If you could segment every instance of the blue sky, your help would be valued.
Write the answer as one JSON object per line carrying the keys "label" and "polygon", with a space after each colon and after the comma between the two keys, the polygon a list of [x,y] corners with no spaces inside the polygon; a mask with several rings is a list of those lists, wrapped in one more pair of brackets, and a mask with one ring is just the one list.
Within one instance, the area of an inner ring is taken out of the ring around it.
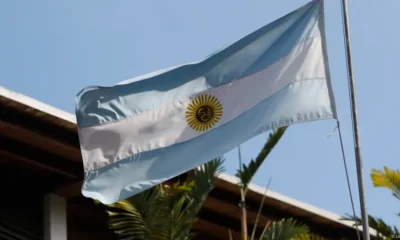
{"label": "blue sky", "polygon": [[[159,69],[201,59],[218,49],[231,43],[308,2],[304,0],[291,0],[269,1],[262,0],[244,1],[232,0],[175,1],[85,0],[54,1],[50,0],[30,1],[0,1],[0,85],[73,113],[75,95],[82,88],[89,85],[112,85],[129,78]],[[369,214],[380,217],[391,224],[398,224],[400,219],[394,214],[400,211],[400,205],[388,190],[373,188],[369,175],[372,168],[381,168],[385,165],[394,168],[400,168],[398,153],[400,130],[396,125],[399,118],[399,96],[400,80],[398,76],[400,31],[396,30],[400,21],[400,0],[349,0],[351,34],[363,157],[367,200]],[[335,129],[335,120],[330,120],[291,126],[277,147],[272,153],[255,178],[255,184],[264,185],[272,178],[270,189],[296,199],[339,214],[350,213],[351,209],[337,132],[331,139],[326,137]],[[357,209],[359,213],[357,182],[353,148],[340,7],[339,1],[325,1],[326,29],[328,50],[333,86],[341,122],[351,181]],[[257,155],[267,137],[265,133],[244,144],[242,150],[243,160],[247,161]],[[227,153],[226,170],[233,175],[238,165],[237,150]]]}

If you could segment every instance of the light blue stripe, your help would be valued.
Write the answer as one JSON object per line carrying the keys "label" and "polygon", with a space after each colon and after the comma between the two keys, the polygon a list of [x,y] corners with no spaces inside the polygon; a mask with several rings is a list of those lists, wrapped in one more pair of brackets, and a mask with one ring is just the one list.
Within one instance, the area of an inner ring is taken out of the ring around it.
{"label": "light blue stripe", "polygon": [[181,66],[158,75],[137,80],[131,83],[109,87],[102,87],[96,86],[83,89],[77,96],[76,113],[79,128],[97,125],[134,116],[172,102],[186,99],[196,93],[234,81],[264,69],[287,55],[295,47],[298,42],[311,38],[320,36],[318,29],[318,20],[319,14],[318,0],[316,0],[246,36],[232,45],[214,54],[200,62]]}
{"label": "light blue stripe", "polygon": [[217,156],[222,155],[249,139],[263,132],[286,125],[316,120],[329,119],[333,117],[326,80],[322,79],[316,79],[296,82],[291,84],[233,120],[217,128],[194,139],[168,147],[138,154],[97,170],[87,173],[87,178],[82,189],[83,195],[97,199],[107,204],[127,198],[148,188],[187,171],[207,162]]}

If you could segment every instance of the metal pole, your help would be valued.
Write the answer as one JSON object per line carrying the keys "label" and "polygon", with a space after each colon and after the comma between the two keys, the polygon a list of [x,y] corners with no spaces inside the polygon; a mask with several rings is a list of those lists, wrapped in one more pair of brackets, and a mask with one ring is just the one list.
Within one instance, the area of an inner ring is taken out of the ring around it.
{"label": "metal pole", "polygon": [[358,124],[357,107],[356,103],[355,86],[353,74],[352,58],[351,51],[350,42],[348,17],[347,2],[346,0],[342,0],[343,20],[344,26],[345,40],[347,60],[348,71],[349,85],[350,89],[351,105],[353,125],[355,148],[355,156],[357,172],[359,195],[362,219],[363,231],[363,240],[370,240],[369,230],[368,217],[366,205],[364,185],[364,181],[362,159],[360,142]]}

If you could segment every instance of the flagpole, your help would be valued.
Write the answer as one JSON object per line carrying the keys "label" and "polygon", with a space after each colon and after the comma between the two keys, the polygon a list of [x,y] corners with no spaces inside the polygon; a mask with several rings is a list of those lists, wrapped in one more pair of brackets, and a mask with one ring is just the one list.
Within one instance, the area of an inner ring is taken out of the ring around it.
{"label": "flagpole", "polygon": [[353,125],[354,138],[355,146],[355,156],[357,172],[359,195],[362,221],[363,229],[363,240],[370,240],[369,230],[368,217],[366,205],[364,183],[363,169],[362,160],[360,140],[359,134],[358,123],[357,107],[356,102],[356,98],[355,85],[353,73],[352,58],[351,52],[348,16],[347,4],[347,0],[342,0],[343,21],[345,38],[346,52],[349,84],[351,101],[351,105]]}

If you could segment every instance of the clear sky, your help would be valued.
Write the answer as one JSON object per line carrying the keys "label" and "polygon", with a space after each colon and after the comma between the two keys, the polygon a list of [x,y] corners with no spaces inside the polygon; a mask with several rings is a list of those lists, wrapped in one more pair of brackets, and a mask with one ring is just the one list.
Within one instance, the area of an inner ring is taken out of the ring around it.
{"label": "clear sky", "polygon": [[[89,85],[112,85],[129,78],[162,68],[202,59],[218,49],[232,43],[245,35],[303,5],[308,0],[254,0],[250,1],[228,0],[213,0],[191,1],[184,0],[162,1],[148,0],[144,1],[122,0],[115,1],[99,0],[75,0],[63,1],[43,0],[31,1],[30,0],[0,1],[0,85],[73,113],[75,95],[82,88]],[[400,168],[399,145],[400,128],[396,125],[400,117],[399,97],[400,81],[398,72],[400,49],[400,27],[399,0],[349,0],[350,22],[355,73],[368,210],[370,214],[382,218],[389,223],[399,226],[400,220],[394,213],[400,212],[400,205],[388,190],[373,188],[369,175],[372,168],[381,168],[385,165],[394,168]],[[265,185],[271,177],[271,190],[339,214],[350,213],[351,210],[337,132],[331,139],[326,137],[336,128],[334,119],[291,126],[255,178],[255,183]],[[342,127],[352,186],[358,213],[359,207],[347,85],[340,4],[338,0],[327,0],[325,5],[326,19],[327,44],[334,90]],[[257,155],[267,136],[263,134],[243,144],[243,157],[245,161]],[[226,172],[233,174],[238,166],[237,150],[226,154]]]}

